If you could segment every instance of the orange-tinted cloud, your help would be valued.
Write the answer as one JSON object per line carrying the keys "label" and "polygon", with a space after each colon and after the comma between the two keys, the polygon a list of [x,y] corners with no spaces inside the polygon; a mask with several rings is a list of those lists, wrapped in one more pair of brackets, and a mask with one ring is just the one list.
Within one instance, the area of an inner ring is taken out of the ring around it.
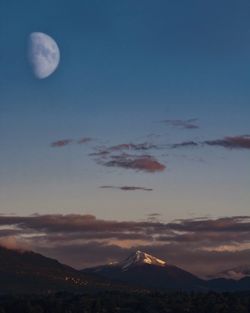
{"label": "orange-tinted cloud", "polygon": [[132,169],[132,170],[148,172],[150,173],[161,172],[165,170],[166,166],[158,161],[157,159],[150,155],[140,155],[142,156],[134,155],[122,154],[120,155],[113,156],[112,155],[111,160],[105,161],[102,163],[104,166],[111,167],[118,167],[126,169]]}

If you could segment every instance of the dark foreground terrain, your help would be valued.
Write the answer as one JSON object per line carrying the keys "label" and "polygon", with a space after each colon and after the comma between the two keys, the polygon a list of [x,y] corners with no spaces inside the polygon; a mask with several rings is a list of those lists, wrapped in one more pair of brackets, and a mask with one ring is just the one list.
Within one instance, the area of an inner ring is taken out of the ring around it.
{"label": "dark foreground terrain", "polygon": [[92,313],[169,313],[182,313],[186,312],[193,313],[245,313],[250,312],[250,293],[217,293],[213,292],[207,293],[185,293],[181,292],[169,293],[131,293],[109,292],[104,292],[96,294],[84,294],[80,295],[67,293],[62,293],[40,296],[36,295],[32,296],[0,296],[0,313]]}

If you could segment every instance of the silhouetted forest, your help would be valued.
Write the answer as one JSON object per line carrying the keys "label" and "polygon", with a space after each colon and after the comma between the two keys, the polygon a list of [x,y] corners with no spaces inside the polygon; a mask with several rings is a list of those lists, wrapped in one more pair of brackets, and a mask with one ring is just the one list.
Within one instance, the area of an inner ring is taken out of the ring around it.
{"label": "silhouetted forest", "polygon": [[134,293],[105,292],[96,294],[85,294],[79,295],[75,294],[63,293],[47,295],[19,296],[0,296],[0,313],[79,313],[156,313],[182,313],[186,312],[193,313],[245,313],[250,312],[250,293],[217,293],[213,292],[207,293],[186,293],[182,292],[168,293]]}

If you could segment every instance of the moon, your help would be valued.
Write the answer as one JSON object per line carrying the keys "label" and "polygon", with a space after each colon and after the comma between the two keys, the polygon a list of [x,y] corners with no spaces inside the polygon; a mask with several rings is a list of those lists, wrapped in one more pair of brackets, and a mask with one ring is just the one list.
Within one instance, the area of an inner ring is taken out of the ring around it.
{"label": "moon", "polygon": [[56,42],[53,38],[46,34],[41,32],[32,32],[29,37],[29,46],[28,50],[29,60],[34,74],[38,79],[42,79],[46,78],[52,74],[57,68],[59,64],[60,60],[60,51],[58,46]]}

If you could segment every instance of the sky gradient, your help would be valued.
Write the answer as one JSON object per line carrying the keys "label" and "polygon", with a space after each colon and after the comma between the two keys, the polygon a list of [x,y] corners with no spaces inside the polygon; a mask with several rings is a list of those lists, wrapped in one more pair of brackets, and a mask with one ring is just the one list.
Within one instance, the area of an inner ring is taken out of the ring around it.
{"label": "sky gradient", "polygon": [[[250,5],[248,0],[199,1],[133,0],[123,1],[79,0],[67,1],[59,0],[36,2],[30,0],[16,1],[0,0],[0,146],[0,212],[5,215],[28,216],[32,214],[89,214],[103,220],[130,221],[148,221],[151,214],[157,214],[157,220],[168,223],[175,219],[232,217],[249,215],[250,158]],[[60,49],[61,59],[58,69],[48,78],[40,80],[33,75],[27,56],[29,35],[33,32],[43,32],[53,37]]]}

